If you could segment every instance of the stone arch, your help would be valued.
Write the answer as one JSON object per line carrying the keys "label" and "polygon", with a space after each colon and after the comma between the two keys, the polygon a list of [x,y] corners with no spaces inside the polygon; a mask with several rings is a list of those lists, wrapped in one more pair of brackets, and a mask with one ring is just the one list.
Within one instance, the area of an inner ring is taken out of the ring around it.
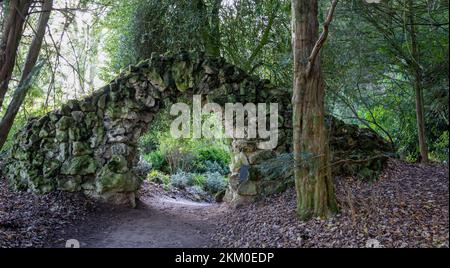
{"label": "stone arch", "polygon": [[[256,103],[265,102],[276,97],[275,91],[268,82],[248,75],[240,69],[227,63],[221,58],[216,59],[197,54],[182,53],[172,57],[153,55],[151,59],[130,67],[108,85],[82,100],[70,100],[59,109],[51,112],[40,118],[31,119],[17,136],[11,152],[7,175],[13,187],[17,189],[27,189],[40,193],[46,193],[54,190],[81,191],[93,197],[118,203],[134,202],[134,195],[139,186],[139,182],[133,171],[138,161],[137,143],[140,136],[146,129],[162,106],[165,99],[174,99],[183,94],[199,94],[208,95],[209,100],[222,104],[227,102]],[[250,145],[237,141],[232,144],[234,153]],[[256,194],[253,184],[248,195]],[[287,97],[284,102],[287,106],[289,102]],[[243,160],[234,158],[233,162]]]}
{"label": "stone arch", "polygon": [[[291,114],[289,93],[275,88],[267,81],[250,76],[240,69],[226,62],[221,58],[214,58],[192,53],[182,53],[174,56],[162,56],[152,55],[151,59],[142,62],[123,71],[113,82],[81,100],[71,100],[58,109],[38,118],[31,119],[16,136],[7,165],[6,174],[11,186],[20,190],[28,190],[39,193],[46,193],[54,190],[83,191],[86,195],[109,202],[134,204],[139,182],[134,169],[138,162],[138,152],[137,143],[140,136],[147,128],[167,99],[174,100],[183,94],[189,95],[200,94],[207,95],[209,100],[221,104],[228,103],[266,103],[275,102],[279,104],[279,140],[277,148],[273,150],[260,150],[256,148],[256,140],[234,140],[231,147],[232,157],[230,184],[226,194],[226,200],[236,203],[250,201],[254,199],[262,193],[273,193],[285,182],[263,180],[255,167],[259,163],[285,152],[290,152],[291,122]],[[241,168],[243,163],[248,167],[247,174],[242,175]],[[381,140],[373,148],[386,148],[385,144]],[[363,137],[369,137],[377,134],[367,132]],[[346,133],[337,134],[337,140]]]}

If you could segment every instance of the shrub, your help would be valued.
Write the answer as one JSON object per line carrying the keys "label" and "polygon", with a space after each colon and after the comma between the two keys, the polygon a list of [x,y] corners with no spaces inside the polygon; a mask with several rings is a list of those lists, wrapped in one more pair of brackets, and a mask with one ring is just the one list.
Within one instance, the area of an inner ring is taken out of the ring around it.
{"label": "shrub", "polygon": [[152,166],[144,157],[140,156],[139,161],[137,165],[134,169],[134,170],[139,177],[144,179],[151,170],[152,168]]}
{"label": "shrub", "polygon": [[147,155],[148,153],[152,153],[153,151],[157,149],[157,145],[159,145],[156,143],[157,139],[155,139],[155,135],[153,133],[149,132],[145,133],[140,137],[138,145],[139,149],[143,152],[143,154]]}
{"label": "shrub", "polygon": [[152,169],[157,170],[161,170],[165,163],[165,160],[163,156],[159,150],[155,150],[157,151],[153,151],[144,155],[143,156],[144,159],[150,164]]}
{"label": "shrub", "polygon": [[446,131],[442,133],[442,134],[439,138],[434,145],[435,149],[434,151],[430,152],[430,158],[444,163],[448,163],[449,149],[449,135],[448,131]]}
{"label": "shrub", "polygon": [[193,174],[191,177],[191,181],[189,183],[190,185],[203,187],[205,185],[206,177],[205,175],[201,174]]}
{"label": "shrub", "polygon": [[197,162],[196,167],[196,171],[200,173],[219,173],[223,175],[227,175],[230,171],[228,166],[224,166],[219,163],[215,161],[206,160],[208,161],[201,162]]}
{"label": "shrub", "polygon": [[214,146],[203,147],[199,148],[198,153],[197,151],[199,161],[202,162],[210,161],[211,162],[216,162],[223,166],[227,166],[229,164],[230,160],[230,156],[228,151],[223,148],[216,145],[217,146],[212,145]]}
{"label": "shrub", "polygon": [[228,184],[228,182],[226,178],[219,173],[215,172],[215,173],[206,173],[205,189],[210,192],[212,193],[216,193],[225,190]]}
{"label": "shrub", "polygon": [[157,183],[167,185],[169,185],[171,180],[170,176],[167,175],[157,170],[154,170],[150,172],[147,177],[148,180]]}
{"label": "shrub", "polygon": [[178,147],[174,147],[164,153],[164,158],[167,163],[168,167],[168,171],[172,174],[179,171],[189,172],[192,168],[194,165],[195,161],[195,157],[191,152],[187,151],[182,148]]}
{"label": "shrub", "polygon": [[189,184],[192,180],[192,174],[181,171],[179,172],[171,175],[170,179],[171,181],[171,185],[177,188],[181,189],[185,189]]}

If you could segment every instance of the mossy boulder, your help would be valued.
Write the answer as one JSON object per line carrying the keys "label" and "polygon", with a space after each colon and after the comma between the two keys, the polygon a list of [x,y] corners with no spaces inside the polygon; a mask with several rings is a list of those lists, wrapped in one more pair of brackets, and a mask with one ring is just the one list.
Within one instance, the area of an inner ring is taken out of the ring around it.
{"label": "mossy boulder", "polygon": [[88,155],[84,155],[86,156],[78,156],[71,158],[67,159],[62,165],[61,170],[61,174],[66,175],[83,175],[94,174],[96,171],[98,166],[95,160],[95,159]]}
{"label": "mossy boulder", "polygon": [[255,181],[247,180],[246,180],[239,185],[238,190],[238,194],[242,195],[243,196],[253,196],[258,194],[257,184]]}
{"label": "mossy boulder", "polygon": [[117,173],[112,171],[106,165],[100,172],[97,177],[96,182],[96,190],[98,193],[111,192],[133,192],[137,190],[139,186],[139,181],[132,172],[121,173]]}
{"label": "mossy boulder", "polygon": [[91,154],[92,152],[88,143],[82,142],[73,142],[72,145],[72,155],[77,156],[81,156]]}

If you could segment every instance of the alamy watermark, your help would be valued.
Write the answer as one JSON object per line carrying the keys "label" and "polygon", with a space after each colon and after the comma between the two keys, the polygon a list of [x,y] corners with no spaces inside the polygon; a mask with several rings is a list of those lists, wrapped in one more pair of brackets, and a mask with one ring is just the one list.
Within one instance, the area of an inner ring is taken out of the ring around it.
{"label": "alamy watermark", "polygon": [[66,241],[65,247],[68,248],[80,248],[80,242],[76,239],[70,239]]}
{"label": "alamy watermark", "polygon": [[[253,104],[255,103],[226,103],[224,108],[219,104],[212,102],[207,102],[202,106],[202,95],[193,95],[192,109],[187,103],[176,103],[171,106],[170,113],[173,116],[178,116],[171,124],[171,135],[175,138],[192,138],[196,139],[205,138],[211,139],[215,138],[219,139],[223,137],[227,138],[242,139],[258,139],[257,148],[266,150],[275,149],[278,144],[278,103],[272,103],[268,104],[264,103]],[[213,115],[215,120],[203,120],[204,115]],[[269,121],[266,120],[269,114]]]}

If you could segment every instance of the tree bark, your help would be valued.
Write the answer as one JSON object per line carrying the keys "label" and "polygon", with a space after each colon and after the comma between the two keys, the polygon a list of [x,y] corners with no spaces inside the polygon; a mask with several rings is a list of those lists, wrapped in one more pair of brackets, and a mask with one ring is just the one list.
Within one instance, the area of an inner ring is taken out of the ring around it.
{"label": "tree bark", "polygon": [[[318,50],[326,39],[326,35],[318,38],[318,7],[317,0],[292,0],[292,13],[294,69],[293,95],[292,99],[293,107],[293,134],[294,156],[294,172],[297,197],[297,213],[301,219],[307,219],[313,217],[320,217],[325,218],[334,214],[337,209],[331,172],[328,138],[324,120],[324,84],[321,70]],[[324,32],[329,30],[324,28]]]}
{"label": "tree bark", "polygon": [[0,149],[2,148],[7,138],[15,118],[26,96],[30,87],[29,83],[31,79],[33,68],[35,67],[41,48],[50,14],[53,2],[53,0],[44,0],[42,8],[43,11],[40,15],[35,35],[29,48],[19,84],[14,93],[12,101],[11,101],[5,114],[0,123]]}
{"label": "tree bark", "polygon": [[429,161],[427,144],[426,139],[425,131],[424,110],[423,97],[422,80],[422,72],[421,68],[419,64],[419,48],[417,40],[417,31],[416,27],[413,0],[408,0],[409,10],[409,17],[411,44],[411,49],[412,65],[411,67],[414,80],[415,99],[416,117],[418,136],[419,146],[421,158],[421,162],[426,163]]}
{"label": "tree bark", "polygon": [[22,36],[25,20],[32,2],[31,0],[10,0],[9,7],[8,16],[6,20],[0,43],[0,111],[2,108],[3,104],[6,93],[7,93],[9,84],[13,70],[20,41]]}

